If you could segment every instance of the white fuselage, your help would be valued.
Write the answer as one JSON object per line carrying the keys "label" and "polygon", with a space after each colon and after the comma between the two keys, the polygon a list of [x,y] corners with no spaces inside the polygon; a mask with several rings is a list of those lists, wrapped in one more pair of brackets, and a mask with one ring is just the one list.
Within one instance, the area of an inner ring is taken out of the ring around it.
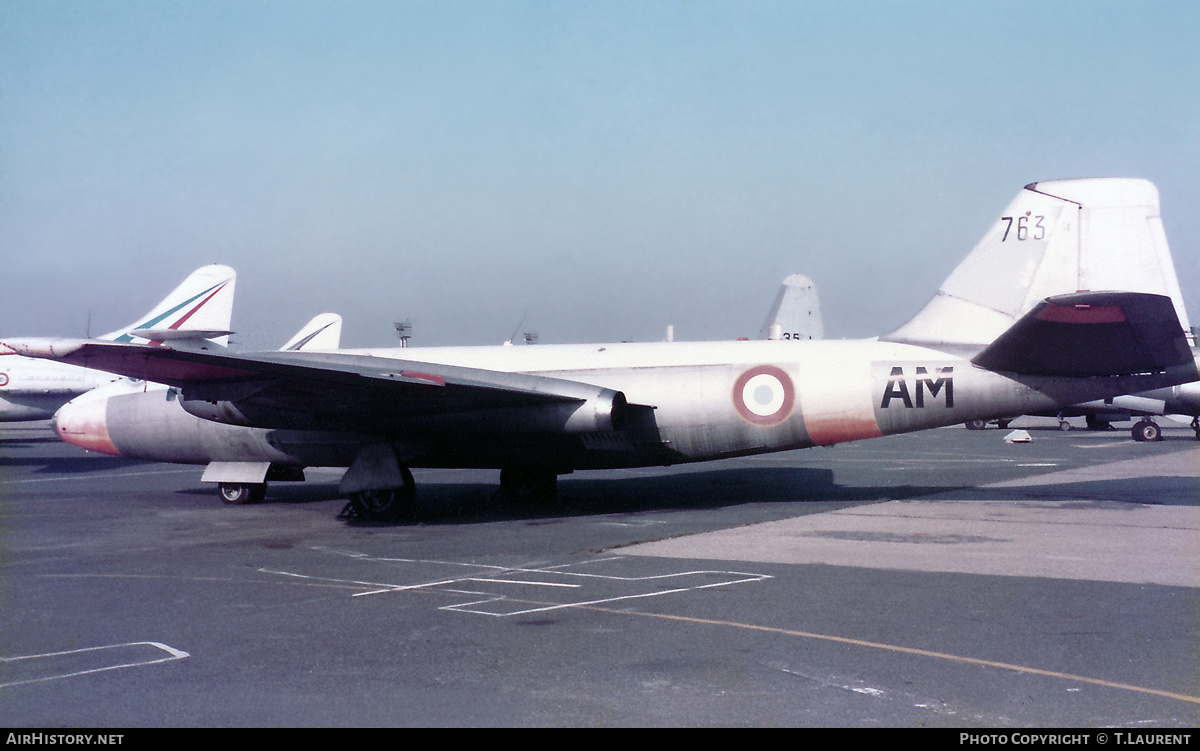
{"label": "white fuselage", "polygon": [[[398,424],[382,438],[413,446],[413,466],[503,466],[509,449],[528,455],[530,444],[542,447],[557,465],[575,468],[653,465],[697,461],[831,444],[963,422],[1040,411],[1083,401],[1163,386],[1166,376],[1082,379],[1011,377],[972,366],[965,353],[877,340],[691,342],[341,350],[340,354],[360,354],[403,361],[404,370],[423,363],[550,376],[621,391],[642,417],[622,430],[551,436],[494,435],[459,424],[452,431],[429,431],[429,420],[414,425]],[[63,438],[89,448],[132,457],[196,463],[215,461],[266,461],[319,466],[346,466],[361,443],[379,440],[382,436],[242,427],[205,421],[186,413],[168,389],[127,383],[95,391],[61,410],[55,421]]]}
{"label": "white fuselage", "polygon": [[50,419],[58,409],[72,399],[92,389],[117,380],[118,376],[72,365],[12,355],[5,355],[0,358],[0,422],[41,420]]}

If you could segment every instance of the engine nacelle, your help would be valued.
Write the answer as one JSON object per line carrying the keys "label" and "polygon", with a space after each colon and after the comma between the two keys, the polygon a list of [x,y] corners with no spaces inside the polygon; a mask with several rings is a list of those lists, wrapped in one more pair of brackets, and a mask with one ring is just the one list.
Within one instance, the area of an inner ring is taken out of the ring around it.
{"label": "engine nacelle", "polygon": [[253,423],[230,401],[221,401],[213,402],[197,400],[183,400],[179,403],[185,411],[194,416],[214,422],[245,427],[253,427]]}
{"label": "engine nacelle", "polygon": [[[627,424],[628,402],[622,392],[598,387],[590,398],[492,409],[419,415],[409,418],[401,417],[385,432],[441,432],[448,431],[496,435],[519,434],[577,434],[619,431]],[[193,416],[218,423],[247,427],[264,426],[250,418],[232,401],[209,401],[189,399],[181,402],[183,409]],[[273,428],[310,429],[315,428],[303,413],[288,414],[274,413],[269,418]]]}
{"label": "engine nacelle", "polygon": [[[628,405],[624,392],[601,388],[596,395],[581,404],[570,402],[529,407],[513,410],[516,414],[504,418],[512,421],[512,432],[554,433],[559,431],[571,434],[620,431],[627,423]],[[500,430],[496,432],[510,432],[507,430]]]}

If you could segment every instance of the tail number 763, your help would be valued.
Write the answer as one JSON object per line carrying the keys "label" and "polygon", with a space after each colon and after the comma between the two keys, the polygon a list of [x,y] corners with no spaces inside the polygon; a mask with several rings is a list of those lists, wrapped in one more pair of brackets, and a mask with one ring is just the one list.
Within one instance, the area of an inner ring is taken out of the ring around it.
{"label": "tail number 763", "polygon": [[1009,238],[1010,234],[1014,234],[1016,240],[1023,241],[1028,239],[1039,240],[1045,238],[1045,230],[1043,223],[1045,217],[1040,215],[1032,216],[1028,212],[1023,216],[1016,217],[1016,223],[1015,234],[1013,231],[1014,217],[1001,217],[1001,221],[1006,223],[1001,242],[1006,242]]}

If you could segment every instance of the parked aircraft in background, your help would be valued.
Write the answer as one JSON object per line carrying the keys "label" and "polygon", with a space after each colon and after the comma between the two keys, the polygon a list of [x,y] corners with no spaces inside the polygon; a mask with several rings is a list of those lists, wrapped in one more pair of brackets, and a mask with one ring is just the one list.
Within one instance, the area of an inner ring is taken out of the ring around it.
{"label": "parked aircraft in background", "polygon": [[[392,520],[412,503],[415,490],[410,467],[500,468],[503,493],[531,497],[552,495],[558,475],[581,469],[667,465],[825,445],[1002,416],[1034,412],[1189,382],[1200,374],[1171,298],[1145,292],[1147,264],[1157,265],[1160,249],[1147,229],[1145,206],[1158,204],[1155,186],[1143,180],[1093,179],[1027,185],[925,308],[889,336],[867,340],[696,342],[429,348],[255,353],[195,352],[158,345],[41,339],[5,340],[19,354],[60,360],[175,386],[184,411],[214,422],[251,429],[258,442],[232,441],[220,447],[229,461],[262,462],[294,471],[306,466],[349,466],[340,486],[363,519]],[[113,431],[132,427],[111,398],[86,430],[119,446]],[[60,424],[73,417],[66,406],[60,413]]]}
{"label": "parked aircraft in background", "polygon": [[[99,337],[103,341],[122,342],[172,342],[172,346],[185,346],[210,338],[221,346],[227,341],[231,319],[235,282],[235,271],[227,266],[211,265],[196,270],[147,314],[134,323]],[[85,392],[117,379],[115,375],[74,365],[31,359],[0,351],[7,356],[0,358],[0,422],[50,419],[64,403]]]}
{"label": "parked aircraft in background", "polygon": [[1132,437],[1139,441],[1153,441],[1161,439],[1161,431],[1153,416],[1188,416],[1192,417],[1190,425],[1200,441],[1200,382],[1192,382],[1138,394],[1126,395],[1074,405],[1059,411],[1055,416],[1059,418],[1060,429],[1069,430],[1070,425],[1065,418],[1075,416],[1084,416],[1089,430],[1108,430],[1112,421],[1136,420],[1131,429]]}
{"label": "parked aircraft in background", "polygon": [[[133,458],[180,463],[208,464],[201,481],[219,483],[219,494],[225,502],[239,504],[261,499],[265,493],[267,481],[303,481],[303,468],[284,462],[271,463],[265,456],[275,456],[270,440],[287,442],[286,436],[278,431],[271,433],[204,420],[185,411],[180,402],[180,389],[164,384],[123,378],[85,393],[68,403],[54,417],[54,427],[64,441],[94,451]],[[326,313],[316,316],[281,347],[280,352],[338,349],[343,319],[336,314]]]}
{"label": "parked aircraft in background", "polygon": [[340,315],[329,313],[322,313],[312,319],[296,334],[281,347],[279,351],[336,350],[340,345],[340,340],[342,325],[342,319]]}

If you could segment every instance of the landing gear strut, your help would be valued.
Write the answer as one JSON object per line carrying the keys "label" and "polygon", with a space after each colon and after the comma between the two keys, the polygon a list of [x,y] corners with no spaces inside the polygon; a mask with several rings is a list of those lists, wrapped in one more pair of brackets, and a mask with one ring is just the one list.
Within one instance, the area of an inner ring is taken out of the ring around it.
{"label": "landing gear strut", "polygon": [[533,503],[542,504],[552,502],[557,496],[557,474],[553,469],[521,467],[510,467],[501,469],[500,488],[496,496],[501,500],[522,503]]}
{"label": "landing gear strut", "polygon": [[404,484],[400,487],[362,490],[350,494],[350,502],[356,516],[361,520],[389,522],[411,513],[415,502],[415,483],[411,472],[403,465],[399,469]]}
{"label": "landing gear strut", "polygon": [[[989,420],[977,419],[964,422],[966,428],[970,430],[985,430],[989,424]],[[1005,419],[999,419],[995,421],[999,429],[1006,429],[1012,421],[1012,417]]]}

